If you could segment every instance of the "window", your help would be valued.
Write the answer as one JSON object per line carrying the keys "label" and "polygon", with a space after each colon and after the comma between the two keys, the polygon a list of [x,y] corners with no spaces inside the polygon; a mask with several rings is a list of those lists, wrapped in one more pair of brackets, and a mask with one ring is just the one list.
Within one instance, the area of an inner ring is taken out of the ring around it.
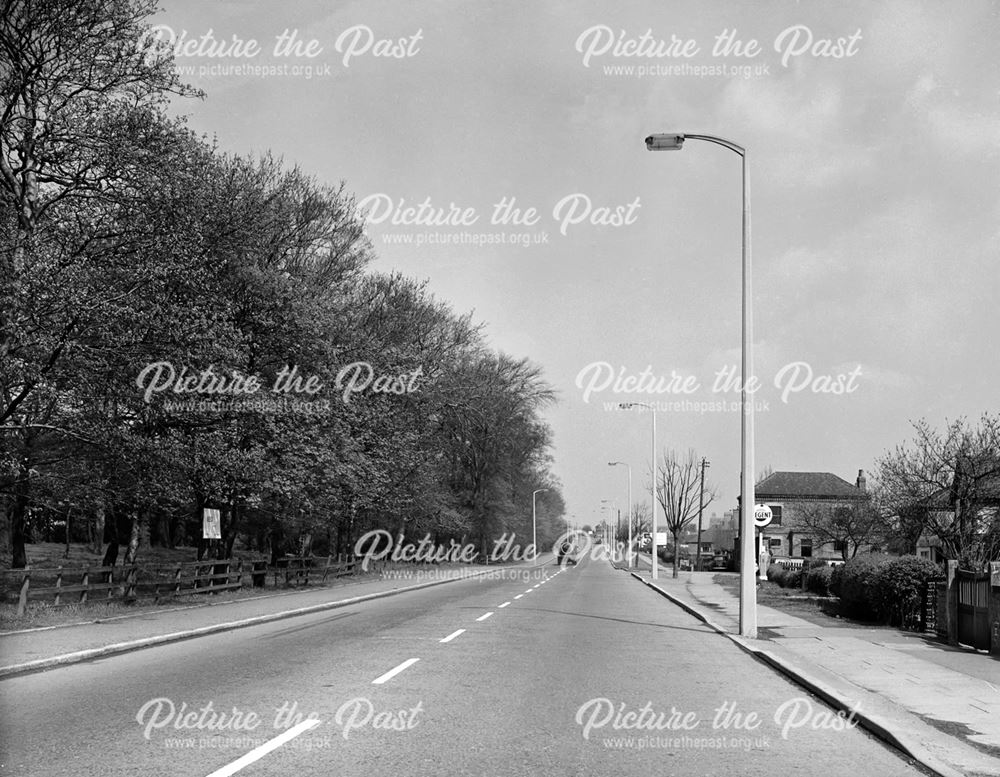
{"label": "window", "polygon": [[782,506],[778,505],[769,505],[771,509],[772,513],[772,518],[770,526],[782,526]]}
{"label": "window", "polygon": [[800,542],[800,556],[803,558],[810,558],[812,555],[812,540],[809,538],[803,538]]}
{"label": "window", "polygon": [[781,538],[771,537],[769,540],[769,551],[772,556],[778,555],[782,555],[782,542]]}
{"label": "window", "polygon": [[845,545],[846,545],[845,541],[841,540],[837,540],[833,542],[834,547],[834,551],[842,553],[845,549]]}

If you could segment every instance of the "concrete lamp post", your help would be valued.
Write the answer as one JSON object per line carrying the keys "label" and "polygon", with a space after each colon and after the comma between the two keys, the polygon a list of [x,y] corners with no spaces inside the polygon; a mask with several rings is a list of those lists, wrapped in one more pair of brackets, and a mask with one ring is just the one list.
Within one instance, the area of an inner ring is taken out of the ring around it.
{"label": "concrete lamp post", "polygon": [[631,570],[632,566],[632,544],[633,540],[632,531],[632,517],[631,513],[632,495],[632,475],[630,465],[624,462],[618,461],[608,463],[609,466],[625,466],[627,469],[628,480],[627,493],[627,543],[626,568]]}
{"label": "concrete lamp post", "polygon": [[681,150],[686,139],[701,140],[722,146],[738,154],[742,163],[742,264],[741,417],[741,532],[740,555],[741,566],[740,601],[740,634],[746,637],[757,638],[756,588],[753,561],[755,557],[753,516],[755,503],[754,496],[754,423],[753,402],[747,386],[753,375],[752,350],[752,292],[750,228],[750,196],[748,163],[746,149],[728,140],[711,135],[668,133],[650,135],[645,140],[647,150]]}
{"label": "concrete lamp post", "polygon": [[658,569],[656,547],[657,524],[656,519],[656,408],[651,404],[639,402],[619,403],[620,409],[630,409],[634,407],[644,407],[650,411],[651,419],[651,467],[651,531],[652,535],[651,554],[651,579],[658,579]]}

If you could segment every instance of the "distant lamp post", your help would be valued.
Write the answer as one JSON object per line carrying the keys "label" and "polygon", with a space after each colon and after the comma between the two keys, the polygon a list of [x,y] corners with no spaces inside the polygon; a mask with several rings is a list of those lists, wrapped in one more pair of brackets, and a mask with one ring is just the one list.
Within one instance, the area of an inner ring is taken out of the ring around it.
{"label": "distant lamp post", "polygon": [[627,539],[626,568],[630,570],[632,566],[632,544],[633,540],[632,533],[632,475],[630,465],[624,462],[618,461],[608,463],[609,466],[625,466],[627,469],[628,480],[627,495]]}
{"label": "distant lamp post", "polygon": [[546,492],[549,489],[538,489],[532,492],[532,510],[533,532],[533,545],[532,543],[534,557],[536,560],[538,556],[537,543],[537,522],[536,497],[538,493]]}
{"label": "distant lamp post", "polygon": [[620,403],[619,407],[623,409],[630,409],[634,407],[643,407],[649,409],[651,416],[651,463],[652,467],[651,474],[651,531],[652,535],[651,552],[651,579],[658,579],[657,551],[656,492],[656,416],[655,407],[651,404],[639,402],[630,402],[628,403]]}
{"label": "distant lamp post", "polygon": [[741,439],[741,516],[740,635],[756,639],[757,634],[756,589],[753,561],[755,557],[753,511],[755,505],[753,476],[754,466],[754,426],[753,403],[746,386],[753,377],[752,348],[752,293],[750,227],[750,201],[749,174],[746,149],[728,140],[710,135],[668,133],[650,135],[645,140],[648,151],[680,150],[686,139],[704,140],[727,148],[738,154],[742,161],[742,319],[741,412],[742,416]]}

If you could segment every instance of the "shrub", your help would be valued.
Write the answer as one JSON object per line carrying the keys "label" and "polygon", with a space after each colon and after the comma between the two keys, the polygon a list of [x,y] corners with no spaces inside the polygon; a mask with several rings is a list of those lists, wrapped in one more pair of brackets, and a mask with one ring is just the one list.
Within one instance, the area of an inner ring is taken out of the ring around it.
{"label": "shrub", "polygon": [[828,590],[830,594],[839,597],[841,594],[841,585],[844,565],[839,565],[832,567],[832,572],[828,584]]}
{"label": "shrub", "polygon": [[828,595],[831,580],[834,573],[834,568],[824,564],[821,566],[812,566],[808,571],[806,575],[806,588],[811,592],[824,596]]}
{"label": "shrub", "polygon": [[918,621],[924,586],[926,581],[940,576],[940,568],[929,560],[910,555],[892,559],[878,568],[872,587],[872,606],[879,618],[892,625],[908,627]]}
{"label": "shrub", "polygon": [[874,604],[875,589],[878,570],[890,560],[887,556],[869,554],[856,556],[843,565],[839,586],[841,602],[845,614],[861,619],[874,620],[877,616]]}
{"label": "shrub", "polygon": [[803,574],[802,569],[788,569],[783,580],[783,587],[790,588],[801,588]]}
{"label": "shrub", "polygon": [[785,569],[781,566],[777,564],[772,564],[768,566],[766,574],[768,579],[780,585],[784,584],[782,582],[785,575]]}

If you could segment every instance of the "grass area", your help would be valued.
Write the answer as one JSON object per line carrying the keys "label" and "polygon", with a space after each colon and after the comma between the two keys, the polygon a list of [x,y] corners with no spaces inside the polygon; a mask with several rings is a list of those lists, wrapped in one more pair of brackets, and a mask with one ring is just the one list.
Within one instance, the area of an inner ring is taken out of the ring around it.
{"label": "grass area", "polygon": [[[839,599],[834,596],[822,597],[799,588],[784,588],[771,581],[760,581],[757,591],[757,604],[784,611],[823,627],[863,627],[867,629],[880,629],[895,630],[895,628],[884,624],[856,620],[842,615],[839,610]],[[725,588],[735,596],[739,597],[739,575],[735,573],[714,574],[713,581]]]}
{"label": "grass area", "polygon": [[[772,581],[760,581],[757,590],[757,604],[784,611],[824,627],[845,627],[857,624],[839,615],[838,610],[839,600],[835,597],[822,597],[798,588],[783,588]],[[735,573],[714,574],[713,580],[735,596],[739,596],[740,577]]]}
{"label": "grass area", "polygon": [[[96,552],[86,545],[77,543],[70,543],[68,558],[65,543],[31,543],[26,546],[26,553],[30,568],[51,569],[62,567],[70,567],[77,568],[99,566],[103,558],[104,548]],[[197,561],[197,549],[192,547],[170,549],[161,547],[140,548],[138,562],[144,564],[159,564]],[[121,546],[119,556],[119,564],[124,556],[125,548]],[[7,569],[11,559],[7,558],[2,566]]]}

